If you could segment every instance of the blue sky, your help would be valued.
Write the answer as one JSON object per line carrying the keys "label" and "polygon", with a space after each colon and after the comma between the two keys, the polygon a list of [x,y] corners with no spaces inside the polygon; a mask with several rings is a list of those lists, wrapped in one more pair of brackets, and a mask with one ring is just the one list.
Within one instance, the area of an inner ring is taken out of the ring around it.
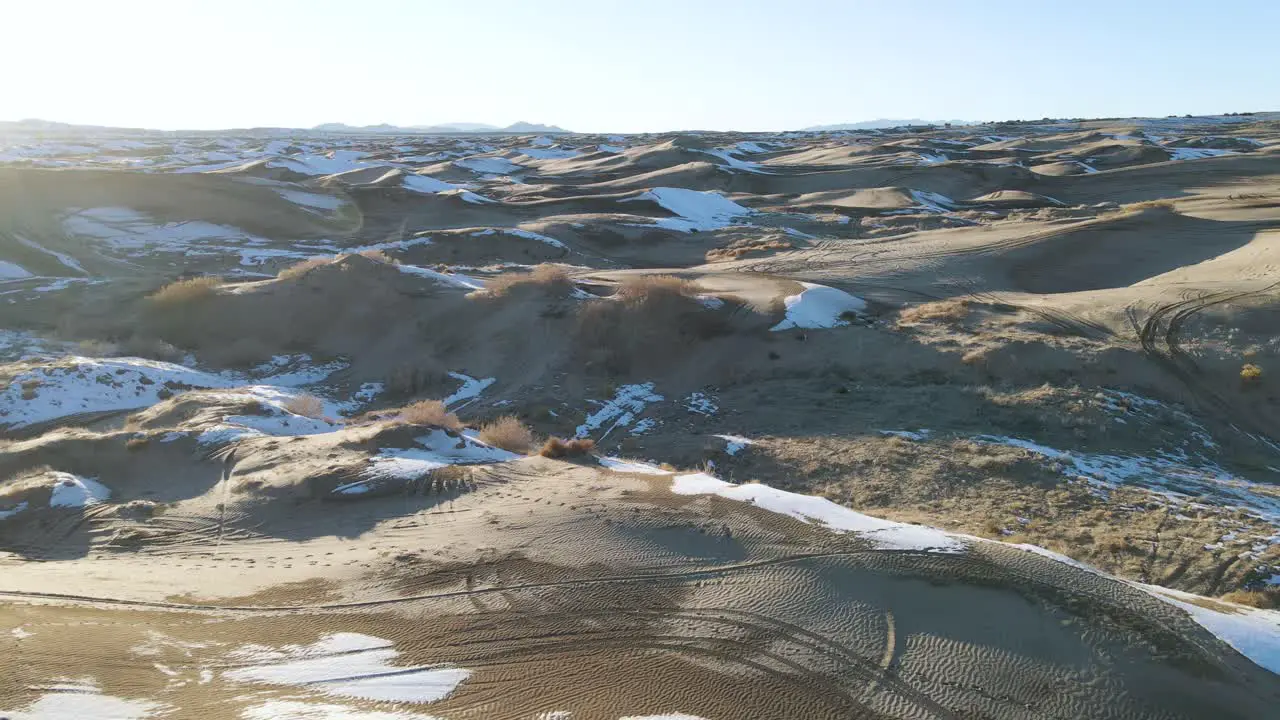
{"label": "blue sky", "polygon": [[452,121],[555,123],[577,131],[632,132],[684,129],[778,130],[879,118],[970,119],[1153,115],[1280,109],[1280,1],[1254,0],[1218,3],[1134,0],[974,0],[968,1],[674,0],[266,0],[46,1],[0,5],[6,36],[0,50],[6,80],[0,94],[0,119],[35,117],[69,122],[176,129],[314,125],[322,122],[424,124]]}

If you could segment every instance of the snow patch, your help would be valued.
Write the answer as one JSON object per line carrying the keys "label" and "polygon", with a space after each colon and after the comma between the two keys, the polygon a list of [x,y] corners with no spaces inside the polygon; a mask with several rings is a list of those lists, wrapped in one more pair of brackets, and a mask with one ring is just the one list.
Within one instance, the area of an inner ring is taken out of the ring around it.
{"label": "snow patch", "polygon": [[796,328],[818,329],[845,326],[850,323],[842,317],[847,313],[860,313],[866,310],[866,301],[838,289],[812,283],[800,282],[805,289],[799,294],[785,298],[786,313],[785,319],[770,329],[778,331]]}
{"label": "snow patch", "polygon": [[467,669],[443,666],[415,666],[401,667],[390,664],[399,654],[391,641],[356,633],[335,633],[323,637],[315,643],[303,646],[288,646],[275,650],[257,645],[245,646],[231,653],[236,659],[255,663],[221,673],[223,677],[232,681],[301,686],[327,694],[388,702],[431,703],[446,698],[472,674]]}
{"label": "snow patch", "polygon": [[638,414],[643,412],[648,403],[662,401],[664,397],[654,392],[654,382],[626,385],[617,389],[613,399],[601,405],[596,411],[588,416],[582,425],[578,426],[575,437],[582,438],[586,437],[609,421],[613,421],[609,428],[601,436],[601,440],[618,427],[626,427],[632,424]]}
{"label": "snow patch", "polygon": [[748,446],[755,444],[755,441],[741,436],[725,434],[718,434],[713,436],[726,441],[725,453],[733,457]]}
{"label": "snow patch", "polygon": [[715,192],[705,192],[681,188],[659,187],[649,190],[634,198],[627,199],[622,202],[645,200],[652,201],[679,217],[659,219],[657,225],[682,232],[712,230],[730,225],[736,217],[749,214],[753,211],[734,202]]}
{"label": "snow patch", "polygon": [[700,495],[713,494],[725,498],[749,503],[766,510],[791,517],[806,523],[819,523],[837,533],[851,532],[871,542],[879,549],[932,551],[949,553],[963,552],[969,544],[959,537],[934,528],[890,521],[861,514],[823,498],[792,493],[756,483],[736,485],[721,480],[705,473],[675,476],[672,486],[672,492],[679,495]]}

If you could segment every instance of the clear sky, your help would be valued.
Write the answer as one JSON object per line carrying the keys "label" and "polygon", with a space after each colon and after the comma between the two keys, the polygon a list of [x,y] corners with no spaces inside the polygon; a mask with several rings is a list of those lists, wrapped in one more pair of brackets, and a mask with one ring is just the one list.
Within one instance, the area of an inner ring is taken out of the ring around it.
{"label": "clear sky", "polygon": [[76,123],[179,129],[273,126],[307,127],[324,122],[415,124],[468,121],[505,125],[518,120],[557,124],[576,131],[629,132],[687,129],[777,130],[881,118],[990,120],[1016,118],[1198,114],[1280,108],[1280,0],[1193,1],[1189,0],[456,0],[40,0],[0,0],[0,119],[38,118]]}

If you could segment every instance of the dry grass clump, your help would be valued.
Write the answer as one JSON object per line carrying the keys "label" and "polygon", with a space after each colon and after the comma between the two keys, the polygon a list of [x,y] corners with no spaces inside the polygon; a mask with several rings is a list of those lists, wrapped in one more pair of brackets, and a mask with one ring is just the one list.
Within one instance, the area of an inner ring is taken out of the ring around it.
{"label": "dry grass clump", "polygon": [[1122,211],[1126,213],[1136,213],[1145,210],[1159,210],[1174,211],[1176,208],[1175,202],[1167,199],[1160,199],[1126,204],[1122,206]]}
{"label": "dry grass clump", "polygon": [[658,297],[682,297],[691,298],[698,295],[699,289],[696,283],[671,275],[635,275],[625,277],[619,285],[614,297],[624,301],[643,301]]}
{"label": "dry grass clump", "polygon": [[1261,609],[1280,609],[1280,589],[1265,589],[1263,590],[1237,590],[1222,595],[1220,599],[1229,602]]}
{"label": "dry grass clump", "polygon": [[592,439],[574,439],[566,440],[556,437],[551,437],[544,444],[539,452],[540,456],[555,459],[560,459],[568,457],[579,457],[587,454],[594,449],[595,443]]}
{"label": "dry grass clump", "polygon": [[222,283],[221,278],[210,276],[203,276],[176,281],[164,286],[147,298],[153,307],[160,308],[177,308],[208,299],[216,295],[217,289]]}
{"label": "dry grass clump", "polygon": [[926,303],[902,310],[899,314],[898,324],[913,324],[927,321],[956,322],[963,320],[970,314],[971,304],[967,299],[953,299]]}
{"label": "dry grass clump", "polygon": [[302,261],[282,270],[278,274],[278,278],[283,280],[299,278],[313,269],[333,262],[334,257],[330,256],[317,256]]}
{"label": "dry grass clump", "polygon": [[444,403],[438,400],[423,400],[408,405],[401,409],[397,416],[399,420],[405,423],[415,425],[429,425],[456,431],[462,428],[463,424],[454,413],[448,411]]}
{"label": "dry grass clump", "polygon": [[632,276],[624,280],[611,298],[588,302],[579,306],[575,341],[578,352],[588,365],[615,375],[630,372],[634,367],[668,362],[688,350],[689,346],[728,333],[730,313],[709,309],[697,297],[699,289],[695,283],[668,275]]}
{"label": "dry grass clump", "polygon": [[1250,363],[1243,365],[1240,371],[1240,377],[1242,381],[1247,384],[1253,384],[1261,381],[1263,372],[1260,366]]}
{"label": "dry grass clump", "polygon": [[506,272],[485,281],[485,290],[487,294],[495,297],[505,295],[519,288],[537,288],[549,293],[559,295],[567,295],[572,291],[574,286],[567,269],[563,266],[549,263],[541,263],[528,272]]}
{"label": "dry grass clump", "polygon": [[508,415],[482,425],[478,438],[485,443],[509,451],[519,453],[526,453],[534,443],[532,431],[516,417]]}
{"label": "dry grass clump", "polygon": [[304,394],[290,399],[284,404],[284,408],[290,413],[301,416],[316,419],[320,418],[323,413],[323,402],[318,398],[312,395]]}
{"label": "dry grass clump", "polygon": [[743,239],[737,240],[724,247],[710,250],[705,253],[706,262],[724,262],[741,258],[745,256],[776,251],[790,250],[795,248],[795,243],[779,238],[771,239]]}

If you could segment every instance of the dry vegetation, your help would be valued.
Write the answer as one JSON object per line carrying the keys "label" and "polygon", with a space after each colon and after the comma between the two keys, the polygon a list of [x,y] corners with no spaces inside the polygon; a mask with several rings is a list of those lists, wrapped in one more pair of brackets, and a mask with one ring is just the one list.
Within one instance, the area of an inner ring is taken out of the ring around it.
{"label": "dry vegetation", "polygon": [[1270,588],[1262,590],[1239,590],[1227,593],[1221,596],[1221,600],[1251,607],[1265,609],[1280,609],[1280,589],[1274,588]]}
{"label": "dry vegetation", "polygon": [[796,244],[788,240],[780,238],[771,238],[769,239],[742,239],[736,240],[724,247],[710,250],[705,253],[706,262],[724,262],[741,258],[745,256],[794,249]]}
{"label": "dry vegetation", "polygon": [[296,415],[316,419],[320,418],[323,414],[323,402],[318,398],[312,395],[304,394],[293,398],[286,402],[284,406],[287,411]]}
{"label": "dry vegetation", "polygon": [[335,258],[331,256],[316,256],[302,261],[282,270],[278,274],[278,278],[283,280],[294,279],[301,277],[313,269],[333,262]]}
{"label": "dry vegetation", "polygon": [[1243,365],[1240,371],[1240,379],[1247,384],[1256,383],[1261,380],[1263,373],[1261,367],[1255,364],[1249,363]]}
{"label": "dry vegetation", "polygon": [[485,290],[487,295],[495,297],[505,296],[519,289],[539,289],[547,293],[562,296],[570,294],[574,286],[568,271],[564,266],[547,263],[541,263],[528,272],[509,272],[498,275],[486,281]]}
{"label": "dry vegetation", "polygon": [[516,417],[508,415],[484,424],[480,429],[479,438],[484,443],[509,451],[519,453],[527,453],[534,443],[533,432]]}
{"label": "dry vegetation", "polygon": [[624,374],[637,365],[666,362],[688,350],[691,345],[726,333],[728,329],[727,313],[709,309],[697,297],[699,289],[696,283],[669,275],[638,275],[625,278],[612,297],[584,304],[579,311],[576,342],[579,352],[588,364],[612,374]]}
{"label": "dry vegetation", "polygon": [[952,299],[930,302],[904,309],[899,313],[898,324],[911,324],[929,321],[938,321],[952,323],[961,321],[969,315],[971,308],[970,302],[965,299]]}
{"label": "dry vegetation", "polygon": [[411,425],[429,425],[456,431],[462,429],[463,424],[454,413],[448,411],[444,403],[438,400],[422,400],[403,407],[396,416],[398,420]]}
{"label": "dry vegetation", "polygon": [[148,299],[151,306],[157,308],[180,308],[213,297],[222,283],[221,278],[210,276],[205,276],[176,281],[161,288],[151,295]]}
{"label": "dry vegetation", "polygon": [[556,437],[551,437],[544,444],[538,453],[543,457],[557,459],[585,456],[595,448],[595,442],[590,439],[574,439],[566,440]]}

